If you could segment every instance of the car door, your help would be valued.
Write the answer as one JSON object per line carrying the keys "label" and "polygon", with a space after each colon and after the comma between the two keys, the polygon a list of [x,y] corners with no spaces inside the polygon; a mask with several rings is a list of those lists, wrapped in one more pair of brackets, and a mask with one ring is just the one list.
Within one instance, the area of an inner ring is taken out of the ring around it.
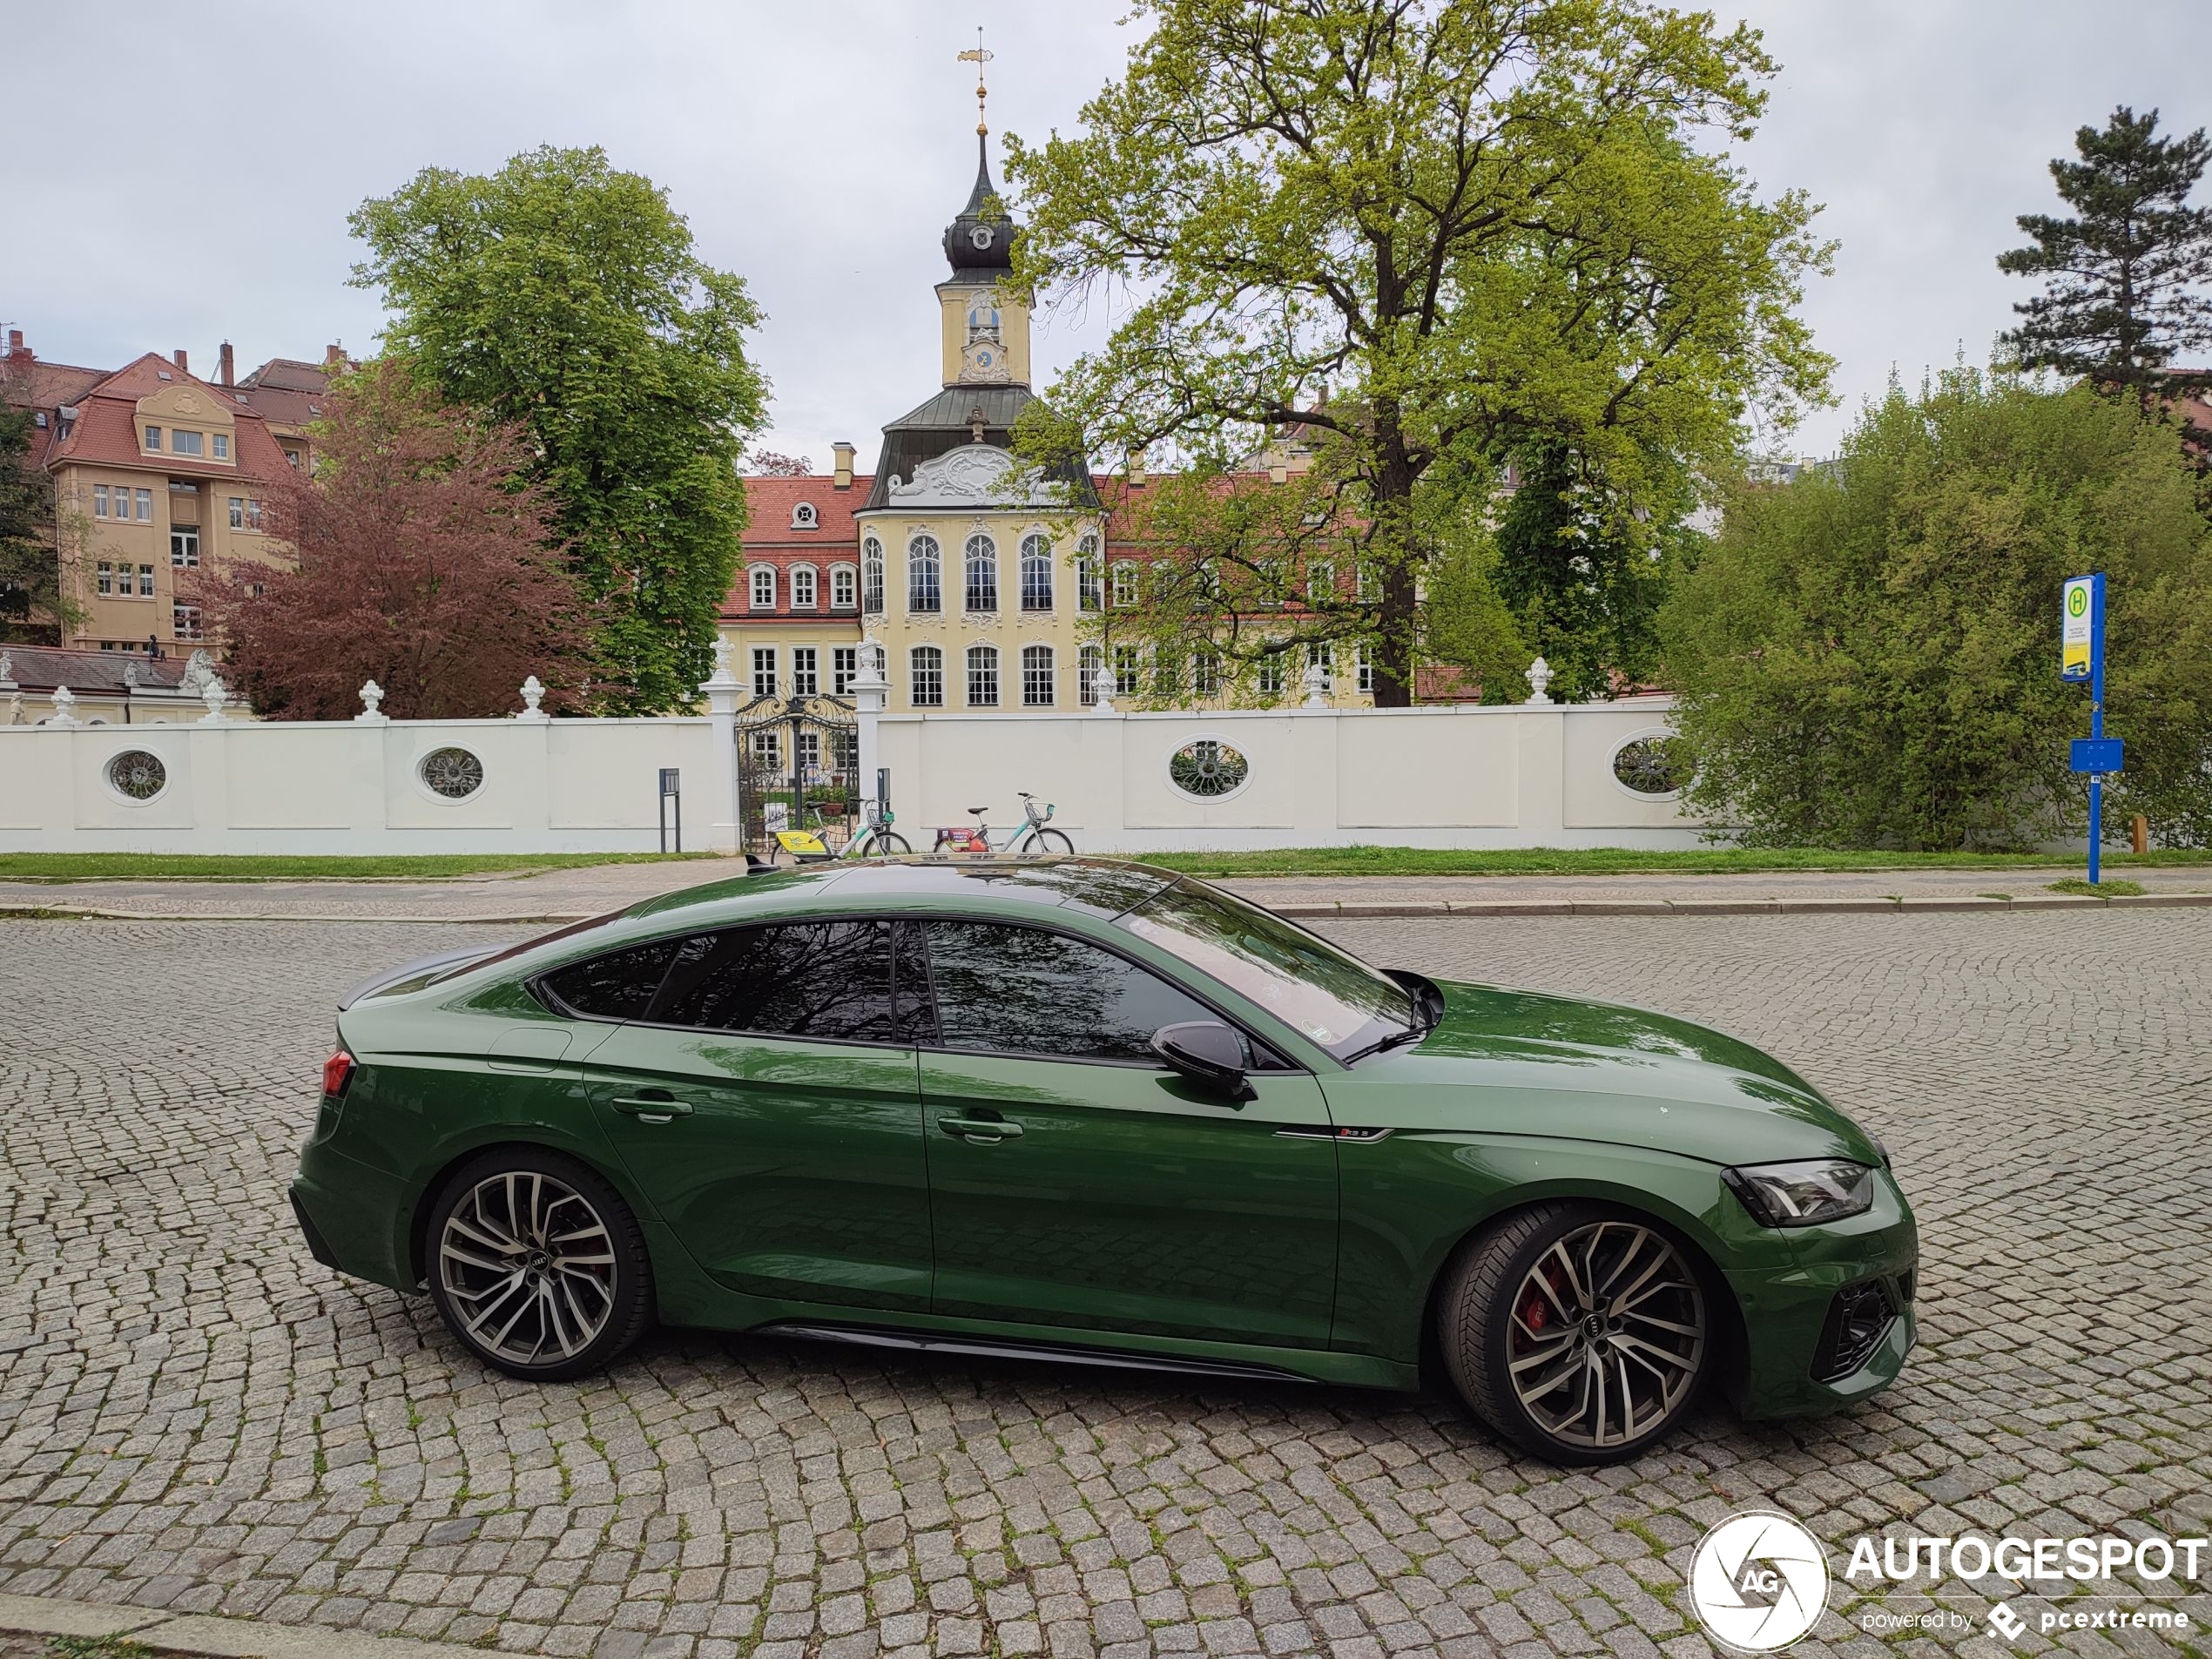
{"label": "car door", "polygon": [[595,1110],[629,1170],[685,1248],[719,1283],[755,1296],[810,1303],[921,1312],[928,1308],[931,1265],[928,1205],[914,1046],[904,1031],[901,998],[919,1007],[919,952],[904,988],[897,983],[896,930],[885,921],[800,921],[723,929],[671,942],[667,974],[644,1016],[623,1025],[583,1068]]}
{"label": "car door", "polygon": [[1160,1025],[1220,1016],[1180,988],[1123,955],[1062,932],[996,922],[929,921],[925,926],[937,1031],[921,1055],[938,1313],[974,1318],[1279,1345],[1325,1346],[1336,1282],[1337,1157],[1317,1080],[1279,1062],[1251,1076],[1256,1098],[1236,1103],[1204,1092],[1156,1060],[1149,1042]]}

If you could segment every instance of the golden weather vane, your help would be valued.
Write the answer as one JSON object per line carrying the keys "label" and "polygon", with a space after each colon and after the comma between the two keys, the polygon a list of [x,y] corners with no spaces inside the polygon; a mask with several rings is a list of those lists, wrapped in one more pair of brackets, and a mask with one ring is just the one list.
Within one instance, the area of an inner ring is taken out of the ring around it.
{"label": "golden weather vane", "polygon": [[987,93],[983,68],[995,55],[982,46],[982,29],[979,25],[977,47],[957,54],[956,61],[972,61],[977,64],[978,80],[976,93],[979,109],[978,135],[987,134],[987,125],[984,118]]}

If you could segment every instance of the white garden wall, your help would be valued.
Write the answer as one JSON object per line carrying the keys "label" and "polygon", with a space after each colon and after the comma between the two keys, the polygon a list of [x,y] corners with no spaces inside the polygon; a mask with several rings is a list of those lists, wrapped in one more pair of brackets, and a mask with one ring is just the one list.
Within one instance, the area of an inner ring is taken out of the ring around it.
{"label": "white garden wall", "polygon": [[[968,806],[988,806],[995,829],[1019,826],[1021,789],[1055,804],[1054,821],[1084,850],[1123,852],[1255,848],[1366,843],[1470,848],[1524,846],[1668,847],[1699,845],[1697,826],[1670,799],[1636,795],[1615,779],[1611,760],[1622,742],[1665,732],[1669,698],[1641,698],[1629,703],[1197,713],[883,715],[878,722],[880,762],[892,769],[894,809],[917,847],[935,826],[964,823]],[[1195,738],[1212,738],[1241,752],[1250,770],[1238,790],[1217,799],[1196,799],[1170,781],[1170,758]]]}
{"label": "white garden wall", "polygon": [[[925,850],[934,826],[964,823],[968,806],[988,806],[1001,832],[1019,826],[1022,788],[1055,804],[1055,822],[1085,851],[1133,852],[1383,842],[1440,847],[1695,846],[1699,836],[1672,800],[1635,795],[1614,777],[1612,758],[1623,743],[1665,730],[1666,698],[1608,705],[1173,713],[882,715],[868,712],[864,694],[860,742],[863,781],[887,765],[900,828]],[[657,778],[664,766],[681,770],[683,844],[687,849],[737,851],[736,682],[709,683],[710,715],[657,719],[275,722],[0,726],[0,850],[246,853],[390,853],[489,851],[651,851],[658,844]],[[1197,799],[1170,780],[1170,758],[1199,738],[1232,746],[1248,766],[1243,784],[1218,799]],[[445,748],[466,751],[481,776],[460,799],[441,794],[424,779],[423,758]],[[118,779],[117,758],[136,751],[154,758],[155,768]]]}

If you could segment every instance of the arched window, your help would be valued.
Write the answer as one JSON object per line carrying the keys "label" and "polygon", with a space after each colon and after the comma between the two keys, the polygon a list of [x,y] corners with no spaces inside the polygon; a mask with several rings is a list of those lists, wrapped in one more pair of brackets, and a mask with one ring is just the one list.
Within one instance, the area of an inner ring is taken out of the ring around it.
{"label": "arched window", "polygon": [[995,612],[998,608],[998,577],[995,544],[989,536],[980,533],[970,536],[966,543],[964,608],[968,612]]}
{"label": "arched window", "polygon": [[1049,707],[1055,703],[1055,651],[1049,645],[1034,644],[1024,647],[1022,653],[1022,703],[1025,707]]}
{"label": "arched window", "polygon": [[1111,574],[1111,598],[1114,607],[1122,608],[1135,606],[1138,601],[1138,568],[1133,562],[1123,561],[1115,563]]}
{"label": "arched window", "polygon": [[1092,707],[1096,705],[1096,676],[1103,663],[1103,652],[1100,646],[1086,645],[1080,649],[1078,675],[1078,700],[1081,706]]}
{"label": "arched window", "polygon": [[940,577],[940,547],[934,537],[920,534],[910,542],[908,562],[908,610],[916,613],[937,613],[942,609]]}
{"label": "arched window", "polygon": [[797,566],[789,571],[791,607],[795,610],[813,610],[817,608],[818,590],[818,577],[816,570],[812,566]]}
{"label": "arched window", "polygon": [[754,568],[751,574],[751,609],[757,611],[772,611],[776,606],[776,572],[772,567],[763,566]]}
{"label": "arched window", "polygon": [[851,565],[840,565],[833,568],[831,574],[832,609],[839,610],[852,610],[857,606],[857,573]]}
{"label": "arched window", "polygon": [[1077,545],[1076,572],[1079,610],[1096,613],[1103,608],[1103,586],[1098,538],[1091,534],[1080,537]]}
{"label": "arched window", "polygon": [[882,545],[875,536],[870,536],[863,542],[863,588],[864,609],[869,614],[882,614],[885,608],[885,561]]}
{"label": "arched window", "polygon": [[944,702],[943,656],[941,648],[932,645],[914,646],[910,651],[910,674],[909,701],[914,707],[941,707]]}
{"label": "arched window", "polygon": [[1039,533],[1025,536],[1021,546],[1021,609],[1025,611],[1049,611],[1052,607],[1052,556],[1049,540]]}
{"label": "arched window", "polygon": [[966,654],[967,682],[967,704],[972,707],[997,707],[1000,700],[999,677],[999,654],[997,649],[986,644],[969,646]]}

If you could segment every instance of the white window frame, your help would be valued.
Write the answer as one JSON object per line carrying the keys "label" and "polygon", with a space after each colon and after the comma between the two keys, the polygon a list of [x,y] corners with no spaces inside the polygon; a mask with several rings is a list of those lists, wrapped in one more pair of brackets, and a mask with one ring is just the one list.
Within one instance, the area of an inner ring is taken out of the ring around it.
{"label": "white window frame", "polygon": [[[963,655],[965,705],[973,708],[997,708],[1001,706],[1002,691],[1000,653],[996,646],[977,642],[968,646]],[[979,677],[982,677],[981,688],[988,695],[979,696]]]}
{"label": "white window frame", "polygon": [[[1036,643],[1024,645],[1021,650],[1022,706],[1025,708],[1049,708],[1056,705],[1056,651],[1049,644]],[[1035,694],[1041,685],[1042,695]]]}
{"label": "white window frame", "polygon": [[755,645],[751,651],[751,683],[754,698],[775,696],[778,677],[778,648],[772,645],[764,646]]}
{"label": "white window frame", "polygon": [[[934,536],[925,532],[912,536],[907,543],[907,610],[910,615],[941,615],[943,608],[941,547]],[[925,588],[930,604],[920,604]]]}
{"label": "white window frame", "polygon": [[883,545],[880,539],[872,535],[864,539],[862,545],[862,607],[865,614],[881,615],[885,612],[887,563]]}
{"label": "white window frame", "polygon": [[[1054,609],[1054,559],[1049,538],[1042,533],[1033,532],[1021,538],[1018,558],[1019,610],[1030,614],[1049,613]],[[1034,577],[1036,580],[1042,602],[1032,604]]]}
{"label": "white window frame", "polygon": [[[986,532],[977,531],[967,537],[963,545],[963,612],[968,614],[996,614],[1000,608],[999,559],[995,539]],[[981,571],[988,582],[988,593],[981,596],[984,603],[979,603],[977,573]]]}
{"label": "white window frame", "polygon": [[1112,606],[1116,609],[1133,607],[1140,601],[1138,565],[1134,561],[1122,560],[1115,562],[1109,572],[1109,597]]}
{"label": "white window frame", "polygon": [[211,435],[212,453],[214,459],[226,461],[230,459],[230,435],[218,432]]}
{"label": "white window frame", "polygon": [[1076,560],[1078,611],[1096,614],[1103,610],[1103,573],[1099,539],[1096,535],[1087,534],[1078,538]]}
{"label": "white window frame", "polygon": [[749,610],[757,612],[773,612],[776,607],[777,573],[773,565],[755,565],[748,572]]}
{"label": "white window frame", "polygon": [[819,512],[812,502],[801,501],[794,504],[792,510],[790,527],[794,529],[812,530],[819,528]]}
{"label": "white window frame", "polygon": [[859,582],[857,567],[848,563],[833,565],[830,570],[830,609],[834,611],[853,611],[858,608]]}
{"label": "white window frame", "polygon": [[1118,697],[1135,697],[1140,694],[1143,680],[1143,652],[1140,647],[1133,645],[1119,645],[1112,649],[1111,664],[1115,678],[1114,696]]}
{"label": "white window frame", "polygon": [[[104,519],[109,517],[109,488],[105,482],[93,485],[93,514],[96,518]],[[125,492],[125,502],[126,511],[124,516],[127,518],[127,492]]]}
{"label": "white window frame", "polygon": [[1095,678],[1097,669],[1103,664],[1103,649],[1096,644],[1085,644],[1079,648],[1077,670],[1078,680],[1078,705],[1083,707],[1096,707]]}
{"label": "white window frame", "polygon": [[810,696],[818,694],[819,682],[819,648],[809,645],[794,645],[792,649],[792,690],[794,696]]}
{"label": "white window frame", "polygon": [[[910,705],[918,708],[940,708],[944,706],[943,664],[944,652],[940,646],[923,644],[909,648],[909,671],[908,691]],[[925,687],[924,677],[925,671],[934,683]],[[925,688],[930,690],[934,695],[924,696]]]}
{"label": "white window frame", "polygon": [[849,694],[858,671],[858,646],[833,646],[832,650],[832,695],[842,697]]}
{"label": "white window frame", "polygon": [[810,563],[791,566],[786,574],[791,609],[794,610],[813,610],[819,609],[819,572]]}

